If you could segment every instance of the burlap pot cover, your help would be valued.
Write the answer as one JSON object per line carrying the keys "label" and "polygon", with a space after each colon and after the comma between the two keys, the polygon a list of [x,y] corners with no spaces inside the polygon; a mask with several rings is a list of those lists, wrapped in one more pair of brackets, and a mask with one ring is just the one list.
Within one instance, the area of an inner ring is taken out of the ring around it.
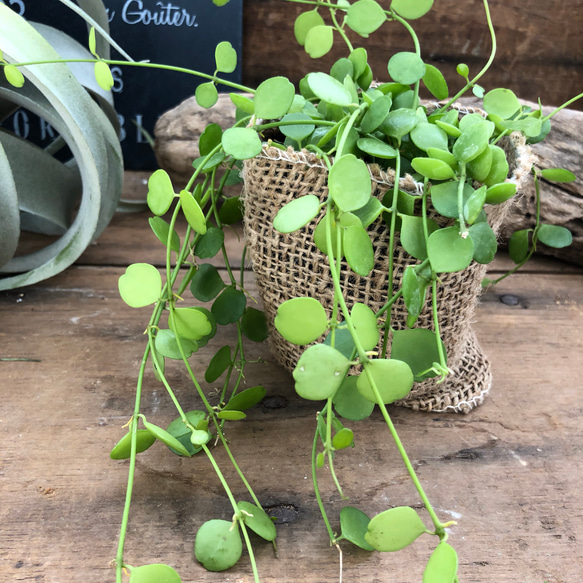
{"label": "burlap pot cover", "polygon": [[[291,200],[312,193],[323,201],[327,199],[327,169],[321,159],[306,151],[283,150],[273,147],[264,147],[260,156],[244,162],[244,230],[252,266],[256,276],[270,331],[270,349],[279,363],[291,373],[305,348],[288,343],[273,326],[278,306],[289,298],[309,296],[320,300],[330,318],[334,292],[327,257],[313,244],[313,232],[321,216],[299,231],[284,235],[273,229],[273,220],[279,209]],[[479,346],[471,326],[486,267],[474,262],[461,273],[440,274],[437,290],[437,302],[441,336],[447,351],[448,367],[453,371],[442,384],[431,378],[415,384],[407,398],[396,403],[416,410],[468,412],[483,401],[490,388],[492,379],[489,362]],[[357,276],[343,260],[340,275],[344,297],[349,309],[357,302],[366,304],[375,312],[388,300],[387,284],[389,228],[380,217],[368,228],[375,253],[375,267],[367,277]],[[533,160],[529,148],[513,137],[505,146],[513,172],[509,179],[517,183],[518,189],[527,177]],[[394,290],[399,290],[405,267],[419,263],[401,247],[397,237],[394,253]],[[381,199],[394,184],[394,173],[384,172],[375,166],[370,166],[374,195]],[[490,225],[497,232],[510,203],[487,208]],[[399,330],[405,327],[407,309],[400,299],[393,307],[392,327]],[[427,301],[415,326],[433,329],[431,300],[428,292]],[[409,176],[399,182],[402,190],[420,194],[422,186]]]}

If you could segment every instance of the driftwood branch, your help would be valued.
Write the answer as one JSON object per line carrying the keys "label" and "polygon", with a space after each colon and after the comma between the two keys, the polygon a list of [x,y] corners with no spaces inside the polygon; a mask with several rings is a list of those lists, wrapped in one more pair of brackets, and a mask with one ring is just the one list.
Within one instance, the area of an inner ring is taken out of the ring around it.
{"label": "driftwood branch", "polygon": [[[573,245],[563,249],[551,249],[541,244],[536,251],[578,264],[583,265],[583,139],[583,112],[565,109],[552,118],[553,129],[545,142],[531,146],[539,159],[539,168],[562,167],[571,170],[579,177],[575,182],[566,184],[543,183],[541,190],[541,216],[543,222],[567,227],[573,233]],[[218,102],[210,111],[200,108],[193,97],[188,99],[175,108],[167,112],[158,120],[154,132],[156,140],[155,150],[159,165],[170,173],[176,188],[183,188],[192,174],[192,162],[198,155],[198,138],[208,123],[216,123],[225,129],[233,125],[235,118],[234,108],[227,94],[221,94]],[[531,183],[529,187],[517,201],[502,229],[501,238],[503,244],[514,230],[533,227],[535,214],[535,185]],[[544,108],[545,115],[551,112],[554,108]],[[468,105],[478,105],[471,100],[467,100]]]}

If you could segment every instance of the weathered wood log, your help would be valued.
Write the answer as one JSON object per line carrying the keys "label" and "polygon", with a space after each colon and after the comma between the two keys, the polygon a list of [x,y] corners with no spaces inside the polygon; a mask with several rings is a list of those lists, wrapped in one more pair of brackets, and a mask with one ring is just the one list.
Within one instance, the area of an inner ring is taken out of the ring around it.
{"label": "weathered wood log", "polygon": [[[573,234],[573,245],[563,249],[552,249],[541,244],[536,251],[579,264],[583,264],[583,178],[583,112],[564,109],[552,118],[553,130],[545,141],[532,147],[539,158],[539,168],[565,167],[575,173],[579,178],[575,182],[567,184],[541,183],[541,216],[543,222],[567,227]],[[234,107],[227,94],[221,94],[218,103],[210,110],[200,109],[193,96],[159,118],[154,131],[156,140],[155,151],[160,166],[169,172],[176,187],[181,189],[192,175],[192,162],[198,155],[198,138],[208,123],[217,123],[224,128],[230,127],[235,121]],[[535,214],[535,192],[533,182],[514,206],[502,230],[501,237],[503,244],[514,230],[533,227]],[[477,100],[462,100],[466,104],[477,106]],[[551,112],[553,108],[544,108],[545,115]]]}

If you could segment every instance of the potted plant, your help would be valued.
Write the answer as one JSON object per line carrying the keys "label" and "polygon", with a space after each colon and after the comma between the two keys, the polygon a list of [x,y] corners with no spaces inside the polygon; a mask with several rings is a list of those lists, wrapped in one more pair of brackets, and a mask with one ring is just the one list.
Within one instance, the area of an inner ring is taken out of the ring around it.
{"label": "potted plant", "polygon": [[[469,324],[486,266],[496,251],[496,229],[519,185],[531,172],[538,189],[540,176],[561,182],[575,179],[568,170],[537,170],[526,146],[548,134],[551,116],[523,107],[511,91],[499,88],[486,92],[477,84],[488,66],[472,77],[464,64],[457,66],[465,88],[450,98],[442,73],[423,62],[418,41],[410,22],[430,11],[432,0],[394,0],[386,9],[374,0],[358,0],[351,4],[314,3],[295,23],[295,37],[314,58],[327,53],[338,35],[346,42],[347,54],[327,72],[310,72],[300,84],[300,92],[284,77],[272,77],[255,90],[221,80],[219,74],[234,71],[237,55],[228,42],[215,49],[216,74],[185,71],[205,79],[195,92],[200,106],[211,107],[217,100],[217,83],[231,87],[238,122],[226,131],[211,123],[201,135],[192,179],[177,195],[166,172],[158,169],[149,180],[150,225],[166,249],[166,270],[142,263],[131,265],[119,282],[121,297],[134,309],[153,305],[129,429],[110,453],[113,459],[129,459],[129,479],[116,563],[117,582],[128,568],[132,583],[156,580],[181,581],[170,565],[128,566],[124,550],[137,455],[160,440],[176,455],[206,454],[233,508],[233,521],[211,520],[201,526],[194,542],[195,557],[210,571],[231,568],[242,554],[242,539],[247,544],[255,581],[260,581],[248,530],[274,542],[276,530],[237,463],[224,433],[224,423],[239,420],[266,395],[262,386],[241,390],[245,363],[245,338],[263,342],[271,328],[294,376],[296,391],[304,398],[322,402],[313,431],[312,474],[316,497],[332,545],[346,539],[365,550],[397,551],[426,533],[438,537],[425,568],[424,583],[458,582],[456,551],[447,543],[449,522],[441,522],[419,481],[392,422],[386,405],[406,400],[416,381],[437,392],[440,405],[451,368],[471,392],[477,383],[480,392],[451,398],[452,408],[465,411],[479,402],[488,386],[488,365],[474,342]],[[327,464],[340,493],[342,489],[333,467],[336,454],[353,445],[355,432],[344,424],[367,418],[377,406],[433,525],[429,529],[417,511],[406,505],[390,508],[371,518],[361,509],[345,506],[340,515],[340,534],[334,532],[318,489],[318,472]],[[267,317],[251,303],[227,256],[223,229],[240,220],[244,212],[249,250],[260,280],[264,276],[269,287],[282,286],[272,307],[266,302]],[[365,49],[351,45],[347,29],[365,38],[389,21],[410,31],[414,51],[399,53],[388,59],[389,81],[374,84]],[[178,418],[164,429],[145,417],[140,408],[145,371],[151,365],[178,410]],[[570,236],[564,228],[540,224],[538,215],[532,228],[513,235],[509,253],[520,267],[539,241],[556,246],[568,244]],[[217,394],[209,394],[188,360],[215,334],[219,324],[236,326],[235,345],[221,347],[207,365],[204,381],[223,384]],[[182,361],[202,404],[201,410],[184,411],[164,373],[166,359]],[[211,440],[221,441],[235,472],[241,477],[247,494],[236,495],[212,453]],[[89,45],[100,85],[111,86],[108,66],[126,64],[99,57],[93,33]],[[483,111],[460,110],[456,100],[468,89],[483,98]],[[241,172],[246,182],[243,197],[226,197],[224,187],[241,182]],[[220,254],[225,258],[227,282],[208,259]],[[420,393],[415,406],[435,410],[436,399]],[[421,103],[418,92],[422,82],[435,98],[435,103]],[[293,288],[285,281],[293,269],[293,277],[308,277]],[[175,226],[181,214],[186,218],[187,230],[179,234]],[[452,301],[446,283],[465,294]],[[4,67],[10,81],[18,62]],[[132,66],[173,68],[140,61]],[[488,4],[483,4],[495,47]],[[453,328],[444,330],[443,319],[449,319]],[[209,301],[210,309],[196,304]]]}

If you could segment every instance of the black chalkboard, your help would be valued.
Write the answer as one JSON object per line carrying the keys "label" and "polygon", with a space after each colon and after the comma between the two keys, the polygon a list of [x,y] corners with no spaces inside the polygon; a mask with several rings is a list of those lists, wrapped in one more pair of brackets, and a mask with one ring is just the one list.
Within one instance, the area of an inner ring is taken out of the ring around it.
{"label": "black chalkboard", "polygon": [[[242,46],[242,0],[230,0],[228,4],[219,7],[209,0],[103,0],[109,15],[111,35],[135,61],[142,60],[198,70],[208,74],[215,73],[214,48],[220,41],[229,41],[240,57]],[[126,169],[148,170],[156,168],[155,156],[139,126],[152,135],[154,124],[160,115],[193,94],[201,79],[175,72],[161,71],[124,66],[111,68],[116,82],[113,89],[116,109],[122,125],[121,139]],[[87,29],[83,20],[57,0],[3,0],[5,4],[29,20],[43,23],[60,29],[87,47]],[[235,82],[241,82],[241,60],[233,74],[220,76]],[[121,59],[117,52],[113,50],[111,59]],[[41,134],[42,126],[39,120],[36,133]],[[36,125],[34,121],[26,120],[29,127]],[[16,126],[23,123],[22,112]]]}

